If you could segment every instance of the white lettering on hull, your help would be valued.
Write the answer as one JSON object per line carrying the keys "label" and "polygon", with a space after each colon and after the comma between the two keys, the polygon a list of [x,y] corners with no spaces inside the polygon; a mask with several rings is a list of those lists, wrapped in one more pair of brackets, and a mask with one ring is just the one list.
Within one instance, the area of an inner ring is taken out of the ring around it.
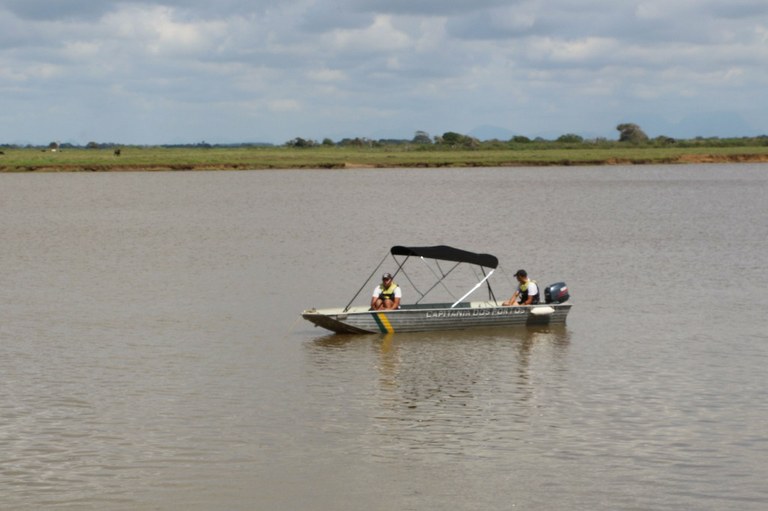
{"label": "white lettering on hull", "polygon": [[507,308],[490,308],[466,310],[426,311],[425,315],[425,319],[438,319],[447,318],[470,317],[495,316],[505,316],[527,314],[529,310],[519,307],[511,307]]}

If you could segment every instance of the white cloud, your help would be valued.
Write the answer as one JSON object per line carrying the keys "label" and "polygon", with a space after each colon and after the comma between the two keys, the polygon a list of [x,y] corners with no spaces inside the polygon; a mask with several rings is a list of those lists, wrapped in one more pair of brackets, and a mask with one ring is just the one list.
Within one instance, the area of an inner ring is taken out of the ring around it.
{"label": "white cloud", "polygon": [[276,100],[272,100],[268,102],[268,107],[271,111],[276,112],[297,112],[301,110],[301,104],[299,101],[291,99],[278,99]]}
{"label": "white cloud", "polygon": [[336,51],[353,53],[368,52],[382,52],[402,50],[411,46],[412,42],[411,38],[404,32],[395,27],[391,16],[385,15],[377,15],[370,26],[360,29],[338,29],[331,34],[333,47]]}
{"label": "white cloud", "polygon": [[150,6],[146,7],[127,7],[106,15],[101,24],[108,33],[125,43],[142,47],[152,55],[176,56],[186,54],[196,54],[212,50],[228,34],[228,27],[225,20],[203,21],[185,21],[177,18],[173,9],[161,6]]}
{"label": "white cloud", "polygon": [[309,79],[317,82],[337,82],[342,81],[346,79],[346,75],[343,71],[334,69],[322,68],[324,69],[315,69],[307,71],[307,75]]}
{"label": "white cloud", "polygon": [[593,61],[611,62],[620,49],[614,40],[605,38],[591,37],[575,40],[562,40],[549,37],[541,38],[533,38],[528,48],[539,61],[550,61],[558,63],[578,64]]}

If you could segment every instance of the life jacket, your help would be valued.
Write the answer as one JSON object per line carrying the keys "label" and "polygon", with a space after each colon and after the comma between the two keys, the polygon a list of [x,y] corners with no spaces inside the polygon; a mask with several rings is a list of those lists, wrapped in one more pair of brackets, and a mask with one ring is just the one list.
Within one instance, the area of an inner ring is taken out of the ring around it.
{"label": "life jacket", "polygon": [[[519,298],[519,303],[525,303],[529,297],[528,290],[528,286],[532,281],[535,285],[536,282],[529,279],[528,281],[520,285],[519,288],[520,293]],[[531,304],[539,304],[541,291],[537,284],[537,294],[533,296]]]}
{"label": "life jacket", "polygon": [[391,281],[389,287],[386,289],[382,289],[381,293],[379,294],[379,298],[383,300],[387,300],[394,301],[395,297],[395,291],[398,286],[394,281]]}

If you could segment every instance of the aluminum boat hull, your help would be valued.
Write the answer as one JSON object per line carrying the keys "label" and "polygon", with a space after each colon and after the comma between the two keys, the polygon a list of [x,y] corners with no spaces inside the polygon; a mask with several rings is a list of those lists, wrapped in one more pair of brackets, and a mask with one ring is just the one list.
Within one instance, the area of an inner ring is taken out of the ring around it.
{"label": "aluminum boat hull", "polygon": [[337,333],[376,333],[417,332],[441,330],[460,330],[474,328],[505,327],[535,325],[564,324],[572,304],[543,304],[524,306],[504,307],[492,302],[466,302],[453,307],[448,304],[407,305],[398,310],[372,311],[364,307],[353,307],[345,311],[341,308],[329,309],[310,309],[303,312],[302,317],[316,325]]}

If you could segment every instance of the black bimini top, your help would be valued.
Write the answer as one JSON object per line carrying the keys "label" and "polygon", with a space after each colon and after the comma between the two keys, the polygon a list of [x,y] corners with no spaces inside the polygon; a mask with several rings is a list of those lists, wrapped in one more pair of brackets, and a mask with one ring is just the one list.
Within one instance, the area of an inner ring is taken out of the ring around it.
{"label": "black bimini top", "polygon": [[410,256],[417,256],[431,259],[470,263],[484,267],[491,268],[496,268],[498,265],[498,258],[492,255],[476,253],[454,248],[449,246],[441,245],[437,246],[417,247],[393,246],[391,249],[391,255]]}

